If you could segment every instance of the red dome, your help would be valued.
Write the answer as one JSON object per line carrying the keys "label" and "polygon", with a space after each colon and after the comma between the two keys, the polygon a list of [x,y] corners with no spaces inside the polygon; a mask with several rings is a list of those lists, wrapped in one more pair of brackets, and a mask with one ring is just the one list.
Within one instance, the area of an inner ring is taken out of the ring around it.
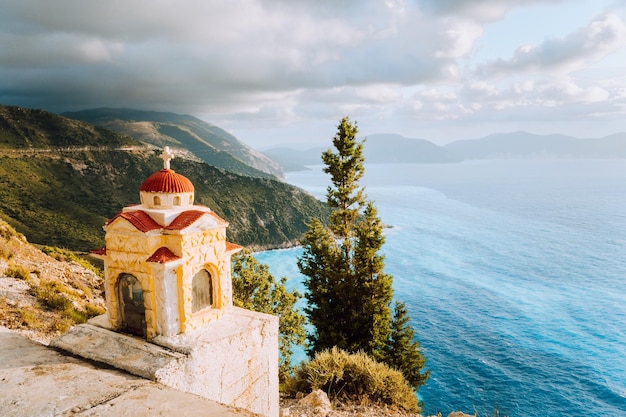
{"label": "red dome", "polygon": [[140,191],[145,192],[177,193],[181,193],[194,192],[194,187],[190,180],[182,175],[176,173],[170,169],[163,169],[153,174],[144,181],[140,188]]}

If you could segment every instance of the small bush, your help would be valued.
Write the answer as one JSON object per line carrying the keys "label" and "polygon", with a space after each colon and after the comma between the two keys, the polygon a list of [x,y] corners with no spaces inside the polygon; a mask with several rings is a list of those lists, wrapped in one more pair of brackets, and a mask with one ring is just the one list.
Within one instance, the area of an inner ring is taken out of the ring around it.
{"label": "small bush", "polygon": [[72,307],[73,303],[70,297],[76,295],[74,290],[70,289],[60,282],[51,280],[47,281],[42,280],[39,285],[31,288],[31,292],[43,306],[51,310],[60,311],[64,311]]}
{"label": "small bush", "polygon": [[0,259],[2,259],[9,260],[13,258],[15,254],[13,249],[8,246],[4,242],[0,241]]}
{"label": "small bush", "polygon": [[27,307],[22,307],[17,310],[17,314],[19,315],[21,321],[20,325],[26,328],[37,330],[44,329],[45,325],[41,320],[40,316],[40,312],[32,307],[26,306]]}
{"label": "small bush", "polygon": [[12,227],[6,223],[4,221],[0,220],[0,237],[4,238],[5,240],[9,240],[13,237],[20,237],[20,234]]}
{"label": "small bush", "polygon": [[29,271],[20,265],[16,265],[12,264],[14,265],[9,265],[7,269],[5,270],[5,274],[7,277],[11,277],[28,281],[30,280],[30,271]]}
{"label": "small bush", "polygon": [[104,314],[106,311],[103,307],[90,303],[86,303],[85,308],[87,319]]}
{"label": "small bush", "polygon": [[64,262],[68,261],[71,256],[74,256],[71,252],[61,249],[57,247],[47,246],[43,246],[41,249],[44,253],[53,258],[59,261]]}
{"label": "small bush", "polygon": [[74,301],[80,300],[80,294],[72,288],[70,288],[60,282],[51,280],[41,280],[39,285],[32,287],[30,291],[37,299],[41,305],[49,310],[58,312],[62,314],[62,318],[54,322],[51,326],[50,330],[55,331],[65,331],[74,324],[80,323],[84,323],[89,319],[93,317],[104,313],[106,309],[88,302],[81,308],[76,308]]}
{"label": "small bush", "polygon": [[302,392],[310,392],[316,389],[321,389],[326,392],[333,401],[340,400],[361,403],[367,400],[399,407],[409,412],[419,412],[419,405],[414,391],[400,372],[376,361],[364,353],[351,354],[336,348],[318,353],[311,361],[302,364],[295,369],[294,376],[288,381],[287,388],[291,393]]}
{"label": "small bush", "polygon": [[48,331],[51,332],[65,333],[66,332],[76,323],[66,317],[64,317],[53,321],[48,327]]}
{"label": "small bush", "polygon": [[85,313],[75,309],[71,307],[67,308],[63,311],[63,313],[64,317],[70,320],[73,324],[76,323],[80,324],[81,323],[85,323],[88,319],[87,315]]}

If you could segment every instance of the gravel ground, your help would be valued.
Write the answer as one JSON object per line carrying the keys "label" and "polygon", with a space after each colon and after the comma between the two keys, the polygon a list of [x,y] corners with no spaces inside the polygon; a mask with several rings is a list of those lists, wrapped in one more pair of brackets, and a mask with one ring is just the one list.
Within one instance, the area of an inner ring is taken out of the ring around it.
{"label": "gravel ground", "polygon": [[[408,413],[403,410],[393,407],[368,403],[366,404],[331,404],[324,392],[318,390],[306,396],[300,394],[297,399],[289,398],[283,396],[280,401],[281,417],[423,417],[418,414]],[[451,417],[472,417],[461,413],[453,414],[452,412]]]}

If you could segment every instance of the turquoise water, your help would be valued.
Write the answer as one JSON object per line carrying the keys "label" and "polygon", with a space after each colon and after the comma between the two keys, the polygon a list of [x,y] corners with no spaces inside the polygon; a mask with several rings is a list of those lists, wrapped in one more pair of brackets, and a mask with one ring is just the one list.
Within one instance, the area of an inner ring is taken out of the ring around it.
{"label": "turquoise water", "polygon": [[[426,165],[367,165],[364,182],[368,196],[375,201],[384,222],[393,227],[386,231],[386,271],[394,276],[395,298],[405,301],[432,376],[419,393],[425,404],[424,415],[457,410],[489,416],[496,407],[501,414],[514,417],[579,416],[626,416],[626,161],[559,160],[555,161],[482,161],[458,164]],[[291,287],[303,288],[296,264],[299,248],[255,254],[278,277],[287,276]],[[319,167],[309,171],[288,173],[287,181],[306,189],[323,200],[328,180]]]}

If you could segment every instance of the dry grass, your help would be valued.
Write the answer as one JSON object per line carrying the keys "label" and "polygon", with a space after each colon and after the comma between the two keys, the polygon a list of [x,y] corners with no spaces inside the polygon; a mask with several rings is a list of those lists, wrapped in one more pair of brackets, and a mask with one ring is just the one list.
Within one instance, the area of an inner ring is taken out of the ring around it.
{"label": "dry grass", "polygon": [[49,255],[29,244],[24,237],[16,232],[5,223],[0,220],[0,325],[22,331],[28,336],[44,343],[78,323],[83,323],[90,318],[104,313],[104,303],[102,291],[102,278],[90,268],[86,270],[84,261],[70,252],[55,248],[46,248]]}

